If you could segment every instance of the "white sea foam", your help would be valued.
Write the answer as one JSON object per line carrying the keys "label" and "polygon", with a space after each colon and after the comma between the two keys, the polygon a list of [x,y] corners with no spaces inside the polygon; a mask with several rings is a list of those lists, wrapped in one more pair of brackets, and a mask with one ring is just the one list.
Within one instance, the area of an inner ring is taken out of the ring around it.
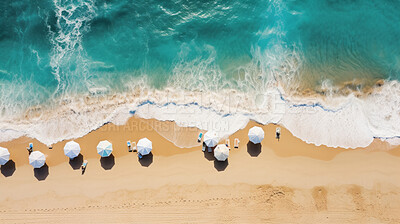
{"label": "white sea foam", "polygon": [[368,127],[368,120],[363,111],[362,103],[357,98],[349,97],[350,103],[340,108],[334,108],[335,111],[324,110],[322,107],[316,106],[295,106],[287,105],[287,109],[285,115],[281,121],[282,124],[290,130],[293,134],[309,143],[313,143],[320,146],[322,144],[334,147],[349,147],[351,148],[368,146],[372,142],[374,135],[372,131]]}
{"label": "white sea foam", "polygon": [[[52,67],[53,73],[58,83],[57,90],[53,93],[59,95],[67,94],[70,92],[74,92],[82,86],[87,86],[91,83],[86,83],[88,79],[87,63],[88,61],[85,56],[85,51],[82,45],[82,37],[85,32],[87,32],[90,26],[87,25],[95,15],[95,2],[91,0],[67,1],[53,0],[55,8],[55,13],[57,20],[57,31],[54,33],[48,25],[49,33],[49,40],[53,46],[51,57],[50,66]],[[75,78],[80,75],[79,79]]]}
{"label": "white sea foam", "polygon": [[328,94],[322,98],[294,97],[279,84],[296,88],[292,83],[296,83],[298,68],[301,57],[294,51],[285,50],[278,45],[275,49],[279,54],[258,49],[253,50],[254,60],[246,66],[238,69],[239,74],[237,80],[226,78],[215,63],[216,53],[212,46],[201,45],[197,48],[208,54],[208,58],[187,60],[184,53],[181,54],[166,88],[159,90],[150,87],[144,75],[139,79],[126,80],[124,88],[128,90],[123,93],[112,93],[108,87],[98,86],[87,94],[73,97],[64,97],[61,105],[51,108],[34,108],[24,117],[2,117],[0,121],[1,141],[5,141],[25,135],[36,138],[48,145],[62,140],[80,137],[108,122],[112,122],[119,125],[124,124],[133,113],[140,117],[174,121],[180,126],[197,128],[217,131],[220,137],[225,137],[244,127],[251,119],[263,124],[278,123],[284,126],[296,136],[309,143],[334,147],[354,148],[367,146],[376,138],[386,139],[392,144],[397,144],[400,133],[400,127],[395,124],[400,124],[400,84],[396,82],[386,82],[380,90],[376,89],[372,94],[360,98],[353,95],[343,96]]}
{"label": "white sea foam", "polygon": [[[221,137],[225,137],[246,126],[250,119],[263,124],[276,123],[283,125],[296,136],[309,143],[334,147],[354,148],[367,146],[377,137],[396,145],[400,143],[400,84],[395,81],[385,83],[381,88],[364,97],[348,96],[338,96],[331,92],[322,98],[294,97],[291,92],[296,90],[300,82],[299,70],[302,60],[301,50],[296,50],[295,46],[287,47],[284,41],[285,29],[285,21],[280,19],[284,4],[278,0],[272,2],[273,8],[269,14],[276,23],[271,29],[267,27],[259,32],[260,40],[268,39],[271,46],[264,49],[257,45],[252,46],[252,61],[238,69],[235,78],[227,77],[219,68],[216,62],[217,53],[213,46],[193,42],[182,44],[172,75],[167,82],[168,87],[161,90],[152,89],[145,78],[140,79],[126,80],[123,93],[113,93],[106,83],[102,86],[83,83],[90,93],[77,96],[69,96],[68,92],[80,92],[70,89],[83,84],[66,85],[75,80],[91,80],[87,78],[74,80],[74,75],[90,76],[87,72],[84,51],[81,45],[82,32],[88,28],[83,25],[92,19],[95,13],[94,2],[89,0],[74,2],[68,7],[61,6],[60,1],[55,0],[58,31],[50,37],[53,44],[51,64],[60,85],[54,95],[61,103],[56,106],[31,108],[24,116],[1,116],[0,121],[0,141],[7,141],[24,135],[35,138],[44,143],[49,145],[62,140],[80,137],[108,122],[123,125],[133,113],[139,117],[174,121],[180,126],[197,128],[216,131]],[[61,75],[59,68],[66,67],[63,63],[71,59],[82,66],[78,74],[68,71]],[[193,59],[187,55],[190,49],[195,49],[199,55],[208,55],[203,57]],[[320,87],[329,90],[331,84],[327,81]],[[78,16],[73,15],[80,10],[86,11]]]}
{"label": "white sea foam", "polygon": [[280,58],[272,58],[276,53],[263,52],[259,49],[254,49],[254,61],[239,69],[238,80],[227,79],[215,63],[215,50],[210,46],[198,46],[210,57],[188,61],[183,54],[175,66],[174,74],[168,82],[168,87],[161,90],[151,88],[144,76],[140,79],[127,80],[124,87],[127,91],[123,93],[112,93],[109,88],[100,86],[91,89],[87,95],[71,97],[63,96],[62,104],[56,107],[47,108],[37,107],[31,109],[24,117],[12,116],[3,116],[0,121],[1,141],[7,141],[24,135],[35,138],[44,143],[49,145],[62,140],[80,137],[108,122],[123,125],[133,113],[140,117],[174,121],[181,127],[195,127],[206,130],[214,130],[223,138],[244,127],[251,119],[263,124],[276,123],[283,125],[296,136],[309,143],[334,147],[352,148],[368,146],[376,138],[380,138],[392,144],[399,144],[400,124],[400,85],[397,81],[386,82],[382,87],[363,97],[350,96],[339,96],[330,93],[323,97],[294,97],[279,84],[286,87],[296,79],[300,56],[294,51],[280,50]]}
{"label": "white sea foam", "polygon": [[[278,123],[283,125],[296,136],[309,143],[333,147],[354,148],[367,146],[376,138],[387,140],[392,144],[399,144],[397,140],[400,133],[400,129],[397,125],[400,120],[398,109],[390,106],[400,95],[392,91],[398,91],[398,84],[390,82],[379,91],[375,92],[368,96],[361,98],[352,95],[345,97],[339,97],[342,103],[335,105],[331,104],[340,100],[329,100],[330,104],[321,99],[306,99],[302,102],[293,102],[289,99],[281,98],[281,94],[277,89],[264,95],[265,101],[260,105],[258,97],[236,92],[217,94],[208,93],[206,98],[213,98],[213,102],[199,100],[206,97],[200,93],[201,98],[184,101],[175,101],[166,105],[149,103],[136,109],[136,115],[145,118],[155,118],[159,120],[175,120],[179,126],[197,127],[203,129],[217,131],[221,137],[225,137],[244,127],[250,119],[264,124],[273,123]],[[197,104],[187,104],[192,100]],[[238,105],[236,100],[240,100]]]}
{"label": "white sea foam", "polygon": [[[108,122],[123,125],[133,113],[140,117],[175,121],[178,125],[216,131],[221,137],[225,137],[244,127],[251,119],[263,124],[276,123],[283,125],[296,136],[309,143],[347,148],[364,147],[370,144],[374,138],[380,138],[394,145],[400,145],[400,82],[388,81],[369,95],[361,97],[335,95],[331,81],[325,80],[320,87],[328,94],[322,97],[311,98],[293,96],[303,79],[299,71],[302,65],[301,46],[295,46],[285,43],[287,29],[284,12],[288,11],[283,0],[270,0],[266,21],[274,22],[259,28],[257,34],[260,43],[253,44],[251,54],[252,61],[238,68],[234,77],[229,77],[221,71],[216,62],[217,52],[214,47],[195,40],[182,44],[181,51],[174,62],[173,75],[167,81],[167,88],[157,90],[151,87],[144,73],[141,79],[125,80],[124,93],[115,93],[105,80],[92,79],[97,74],[89,74],[90,63],[106,67],[112,67],[100,61],[90,62],[82,45],[82,37],[89,28],[88,24],[96,15],[95,1],[91,0],[67,1],[53,0],[56,19],[56,31],[49,26],[49,39],[52,44],[52,48],[50,65],[59,84],[57,89],[53,92],[30,81],[16,80],[4,83],[0,95],[0,141],[7,141],[24,135],[35,138],[49,145],[62,140],[80,137]],[[52,105],[32,107],[23,115],[16,113],[26,108],[18,103],[7,104],[9,99],[30,99],[28,95],[39,94],[30,105],[40,105],[43,101]],[[194,14],[182,15],[182,21],[188,21]],[[160,7],[165,13],[173,15],[181,12],[172,12]],[[36,51],[32,51],[39,63],[41,59]],[[6,71],[0,71],[3,75],[11,75]],[[50,99],[47,98],[46,93],[54,96]],[[191,55],[203,55],[193,59]],[[87,94],[75,94],[87,90]]]}
{"label": "white sea foam", "polygon": [[358,98],[352,95],[341,98],[342,103],[335,106],[325,103],[320,99],[304,99],[306,103],[290,101],[278,88],[273,88],[264,94],[258,96],[233,90],[222,90],[218,92],[197,92],[172,89],[158,90],[135,87],[135,91],[124,94],[117,94],[113,96],[93,96],[81,97],[52,110],[40,109],[23,119],[15,120],[2,120],[0,124],[1,134],[0,141],[5,141],[25,135],[36,138],[49,145],[62,140],[80,137],[108,122],[112,122],[120,125],[124,124],[133,113],[141,118],[154,118],[158,120],[171,120],[184,127],[196,127],[201,129],[217,131],[220,137],[226,137],[246,126],[250,119],[264,124],[273,123],[278,123],[284,126],[296,136],[309,143],[334,147],[354,148],[367,146],[376,138],[382,138],[392,144],[399,144],[400,128],[395,125],[400,123],[398,104],[393,104],[399,97],[399,84],[395,82],[387,82],[382,89],[362,98]]}

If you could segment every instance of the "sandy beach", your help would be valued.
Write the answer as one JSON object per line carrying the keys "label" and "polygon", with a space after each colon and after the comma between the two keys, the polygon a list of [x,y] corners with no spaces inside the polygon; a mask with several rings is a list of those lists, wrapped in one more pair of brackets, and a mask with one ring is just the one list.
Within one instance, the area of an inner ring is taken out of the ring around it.
{"label": "sandy beach", "polygon": [[[400,224],[400,1],[268,0],[193,1],[189,0],[116,1],[104,0],[4,0],[0,8],[0,144],[0,197],[0,224],[27,223],[133,223],[146,224],[215,223],[262,224],[266,223],[333,224]],[[140,153],[127,149],[130,142],[140,145]],[[203,151],[203,145],[210,144],[216,151]],[[240,139],[240,146],[234,149],[235,139]],[[276,130],[281,130],[281,138],[276,140]],[[196,141],[202,132],[204,142]],[[229,139],[230,149],[224,145]]]}
{"label": "sandy beach", "polygon": [[[282,128],[282,139],[278,142],[274,137],[275,124],[263,126],[253,122],[229,137],[232,147],[234,137],[241,140],[239,149],[232,148],[227,163],[215,162],[212,153],[203,153],[200,144],[195,141],[200,130],[193,128],[178,128],[174,122],[149,120],[132,117],[125,126],[117,126],[110,123],[76,140],[82,147],[82,156],[71,162],[63,153],[63,147],[68,140],[53,145],[52,149],[34,139],[22,138],[0,144],[10,150],[12,160],[1,168],[0,185],[0,223],[199,223],[396,223],[400,222],[400,163],[399,148],[392,148],[376,140],[369,148],[349,150],[310,145],[298,139]],[[126,140],[136,141],[147,136],[153,143],[152,155],[139,162],[136,153],[127,151]],[[30,141],[34,143],[34,149],[43,152],[47,157],[45,167],[35,171],[29,164],[26,147]],[[263,128],[266,135],[260,147],[248,147],[248,129],[256,125]],[[96,144],[104,138],[112,142],[114,150],[110,158],[102,159],[96,152]],[[179,139],[181,144],[196,145],[189,148],[178,148],[164,137]],[[84,158],[90,162],[83,176],[79,166]],[[175,131],[168,135],[168,130]]]}

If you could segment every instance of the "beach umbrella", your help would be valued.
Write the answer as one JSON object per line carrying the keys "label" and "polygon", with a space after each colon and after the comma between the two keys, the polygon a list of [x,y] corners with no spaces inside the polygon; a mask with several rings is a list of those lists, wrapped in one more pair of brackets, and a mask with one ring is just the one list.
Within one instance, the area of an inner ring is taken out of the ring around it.
{"label": "beach umbrella", "polygon": [[228,158],[229,154],[229,148],[224,144],[219,144],[214,150],[214,157],[219,161],[224,161]]}
{"label": "beach umbrella", "polygon": [[147,155],[151,152],[152,148],[152,143],[149,139],[145,138],[143,138],[139,140],[137,146],[138,153],[140,153],[142,155]]}
{"label": "beach umbrella", "polygon": [[44,154],[42,152],[38,151],[33,151],[29,156],[29,164],[33,166],[35,168],[41,168],[45,163],[46,158]]}
{"label": "beach umbrella", "polygon": [[5,165],[9,160],[10,154],[7,148],[0,147],[0,165]]}
{"label": "beach umbrella", "polygon": [[257,126],[255,127],[254,127],[250,129],[248,134],[249,138],[249,140],[255,144],[261,143],[261,142],[264,138],[264,132],[262,128]]}
{"label": "beach umbrella", "polygon": [[209,132],[205,133],[204,138],[204,143],[209,147],[213,147],[217,145],[219,141],[219,139],[216,133],[212,131],[207,131]]}
{"label": "beach umbrella", "polygon": [[70,158],[71,159],[75,158],[76,157],[80,154],[81,149],[79,144],[74,141],[70,141],[66,143],[64,147],[64,154]]}
{"label": "beach umbrella", "polygon": [[113,150],[112,148],[112,144],[109,141],[105,140],[104,141],[100,141],[98,145],[97,146],[97,153],[102,157],[106,157],[110,156]]}

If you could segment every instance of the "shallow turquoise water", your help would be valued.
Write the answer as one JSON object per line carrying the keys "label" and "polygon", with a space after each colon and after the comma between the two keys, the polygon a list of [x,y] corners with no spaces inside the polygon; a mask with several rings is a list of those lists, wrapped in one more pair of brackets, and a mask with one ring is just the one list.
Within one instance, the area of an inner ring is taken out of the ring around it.
{"label": "shallow turquoise water", "polygon": [[[146,1],[110,0],[91,1],[87,0],[4,0],[0,5],[0,106],[3,112],[18,112],[34,105],[55,103],[68,95],[86,93],[92,87],[106,87],[110,91],[126,91],[126,83],[134,77],[146,78],[151,85],[157,88],[164,88],[176,73],[180,73],[192,80],[195,75],[208,76],[222,73],[222,79],[231,80],[237,79],[240,69],[247,66],[247,73],[261,75],[264,80],[276,75],[289,76],[299,73],[301,81],[317,89],[326,79],[335,84],[353,80],[400,79],[400,2],[389,0],[376,1],[370,0],[337,1],[333,0],[304,0],[268,1],[264,0],[202,1],[177,0],[173,1],[150,0]],[[294,73],[278,69],[285,66],[296,54]]]}

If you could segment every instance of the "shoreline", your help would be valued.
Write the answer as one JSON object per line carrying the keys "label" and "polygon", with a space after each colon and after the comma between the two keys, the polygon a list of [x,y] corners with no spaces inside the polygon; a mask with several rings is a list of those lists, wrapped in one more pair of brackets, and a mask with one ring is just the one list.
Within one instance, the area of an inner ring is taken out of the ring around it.
{"label": "shoreline", "polygon": [[[192,152],[201,149],[201,143],[196,142],[199,132],[205,133],[207,131],[192,127],[181,127],[173,121],[161,121],[154,119],[146,119],[133,116],[128,119],[125,125],[116,125],[110,122],[105,124],[99,128],[81,137],[73,139],[67,139],[48,146],[36,139],[24,136],[7,142],[0,142],[0,146],[8,148],[10,152],[10,160],[16,161],[17,166],[28,164],[27,158],[28,156],[26,148],[30,142],[34,144],[34,151],[42,151],[46,156],[46,163],[53,166],[61,163],[68,162],[68,158],[63,153],[63,148],[66,142],[73,140],[80,144],[82,149],[81,153],[84,158],[97,158],[96,146],[99,141],[104,140],[109,140],[113,145],[114,150],[112,154],[116,157],[125,156],[131,154],[127,149],[126,143],[128,140],[137,142],[141,138],[146,137],[153,141],[154,147],[153,154],[157,156],[170,156],[178,154]],[[270,148],[278,155],[282,157],[302,156],[315,159],[329,161],[339,154],[344,152],[364,150],[369,151],[381,151],[395,156],[400,157],[400,146],[393,146],[376,138],[369,146],[350,149],[336,147],[334,148],[323,145],[317,146],[313,144],[307,143],[296,137],[288,129],[276,124],[270,124],[264,125],[250,120],[246,126],[228,137],[233,147],[233,140],[237,137],[243,138],[248,140],[246,131],[253,126],[261,126],[267,135],[263,142],[263,146]],[[278,142],[274,137],[276,126],[281,128],[282,135],[291,141],[282,141]],[[307,151],[293,151],[289,149],[294,145],[298,145]],[[219,145],[225,143],[225,138],[221,138]],[[185,145],[192,145],[187,147],[183,146],[177,146],[177,144]],[[176,142],[172,142],[168,137],[173,138]],[[26,161],[20,158],[26,156]],[[159,149],[162,144],[163,150]]]}
{"label": "shoreline", "polygon": [[[80,169],[75,169],[63,152],[64,141],[54,145],[52,150],[32,139],[24,138],[0,144],[8,148],[11,154],[10,158],[15,162],[15,170],[10,176],[0,175],[0,192],[0,221],[22,223],[27,215],[33,220],[47,220],[43,223],[51,223],[58,219],[69,222],[69,214],[74,214],[82,220],[101,222],[119,214],[120,222],[128,222],[133,219],[148,223],[171,222],[210,223],[223,211],[226,217],[231,217],[233,223],[241,223],[250,221],[259,222],[268,218],[274,222],[285,221],[299,224],[298,218],[314,222],[329,219],[330,223],[336,223],[341,220],[347,223],[356,223],[369,221],[398,222],[400,217],[393,209],[400,209],[400,151],[398,147],[387,151],[381,149],[388,144],[377,140],[370,147],[355,149],[338,149],[308,144],[290,134],[288,130],[282,128],[282,137],[279,142],[275,139],[274,132],[276,125],[268,125],[264,126],[252,121],[244,128],[229,136],[232,147],[234,138],[241,139],[239,149],[231,149],[227,164],[214,161],[212,154],[203,153],[200,145],[185,149],[179,148],[156,132],[150,125],[164,127],[167,131],[174,123],[131,117],[126,125],[118,126],[110,123],[76,140],[81,145],[83,158],[89,161],[86,172],[82,175]],[[144,136],[153,141],[152,158],[139,163],[136,153],[129,153],[126,146],[126,140],[136,141]],[[34,141],[34,150],[39,150],[47,155],[47,175],[42,176],[28,164],[28,153],[25,148],[30,141]],[[247,147],[247,130],[254,125],[261,126],[266,133],[260,151]],[[104,139],[111,140],[114,149],[112,160],[104,162],[96,152],[97,142]],[[184,141],[196,141],[199,129],[193,128],[182,132],[178,137]],[[157,217],[147,216],[158,213]],[[133,128],[142,126],[141,130]],[[70,220],[79,221],[77,217]],[[215,209],[221,212],[215,213]]]}
{"label": "shoreline", "polygon": [[[395,146],[400,145],[399,128],[393,124],[400,120],[400,115],[395,113],[396,107],[389,107],[392,98],[400,94],[398,90],[400,86],[395,80],[391,82],[378,83],[374,90],[370,90],[362,97],[352,94],[345,96],[339,96],[310,97],[300,98],[296,96],[288,97],[280,86],[269,86],[264,94],[247,94],[230,89],[225,89],[218,92],[193,92],[170,88],[162,90],[134,87],[130,91],[120,94],[87,96],[75,99],[66,99],[60,106],[49,109],[38,107],[33,108],[26,113],[23,119],[18,118],[7,120],[3,120],[0,124],[2,134],[0,141],[8,141],[19,136],[27,136],[38,139],[48,145],[67,139],[81,137],[109,122],[119,125],[123,124],[134,114],[145,119],[154,119],[162,121],[173,121],[181,127],[194,127],[206,130],[214,129],[209,124],[219,124],[225,126],[229,126],[229,130],[223,130],[220,135],[227,136],[246,126],[249,121],[255,121],[261,124],[279,124],[290,130],[292,134],[305,141],[317,145],[326,145],[331,147],[348,148],[366,147],[378,138]],[[190,112],[193,116],[187,116]]]}

